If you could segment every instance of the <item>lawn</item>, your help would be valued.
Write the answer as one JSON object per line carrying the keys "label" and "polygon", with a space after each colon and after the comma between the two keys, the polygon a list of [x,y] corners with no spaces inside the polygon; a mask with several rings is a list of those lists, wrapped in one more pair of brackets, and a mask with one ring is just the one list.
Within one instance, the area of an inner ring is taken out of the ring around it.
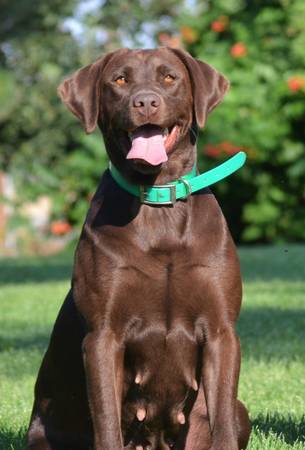
{"label": "lawn", "polygon": [[[305,246],[290,246],[270,247],[240,248],[244,285],[244,302],[238,327],[242,349],[242,365],[239,396],[249,408],[254,429],[248,450],[268,450],[305,449],[305,276]],[[24,436],[29,418],[33,396],[33,386],[42,355],[47,344],[50,331],[60,305],[69,286],[72,258],[70,253],[46,259],[41,258],[13,259],[0,260],[0,450],[20,450],[24,448]]]}

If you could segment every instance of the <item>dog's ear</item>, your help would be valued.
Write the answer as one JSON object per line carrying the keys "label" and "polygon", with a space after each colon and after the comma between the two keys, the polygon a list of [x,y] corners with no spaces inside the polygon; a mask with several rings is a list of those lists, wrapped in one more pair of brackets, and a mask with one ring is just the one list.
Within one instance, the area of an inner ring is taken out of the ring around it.
{"label": "dog's ear", "polygon": [[93,132],[97,124],[99,113],[99,109],[101,98],[100,88],[102,72],[106,65],[110,60],[114,52],[112,52],[101,57],[95,62],[76,71],[72,76],[61,83],[58,88],[58,95],[71,112],[80,119],[87,133]]}
{"label": "dog's ear", "polygon": [[229,88],[229,81],[220,73],[208,64],[194,58],[184,50],[172,48],[170,50],[174,52],[186,66],[190,77],[194,101],[194,109],[196,121],[200,128],[204,126],[208,115],[222,100]]}

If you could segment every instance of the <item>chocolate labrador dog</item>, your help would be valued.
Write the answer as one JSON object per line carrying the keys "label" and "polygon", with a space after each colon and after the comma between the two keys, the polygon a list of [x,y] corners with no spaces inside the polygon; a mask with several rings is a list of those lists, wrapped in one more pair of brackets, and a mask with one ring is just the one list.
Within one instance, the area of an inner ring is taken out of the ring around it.
{"label": "chocolate labrador dog", "polygon": [[[240,348],[235,326],[240,310],[242,290],[238,258],[224,218],[215,198],[207,188],[191,194],[187,178],[196,165],[196,141],[197,127],[203,127],[209,113],[223,98],[228,88],[228,81],[208,64],[194,59],[183,50],[164,48],[150,50],[119,50],[105,55],[92,64],[81,69],[59,86],[59,95],[68,108],[81,120],[88,134],[98,126],[102,132],[112,168],[104,173],[90,207],[76,252],[71,289],[59,313],[36,383],[34,404],[28,435],[28,450],[113,450],[134,449],[237,450],[246,448],[250,432],[250,426],[246,408],[236,399],[240,365]],[[172,185],[180,181],[185,187],[186,195],[178,200],[171,195],[171,201],[152,203],[148,199],[146,186]]]}

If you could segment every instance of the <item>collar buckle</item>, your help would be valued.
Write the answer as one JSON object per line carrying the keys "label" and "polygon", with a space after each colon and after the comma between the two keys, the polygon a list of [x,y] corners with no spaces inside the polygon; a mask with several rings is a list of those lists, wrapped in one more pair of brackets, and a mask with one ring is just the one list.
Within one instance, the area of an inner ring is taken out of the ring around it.
{"label": "collar buckle", "polygon": [[192,187],[189,181],[188,180],[181,177],[179,180],[184,186],[186,191],[186,194],[182,197],[179,199],[185,199],[192,194]]}
{"label": "collar buckle", "polygon": [[170,199],[171,200],[165,201],[158,201],[160,200],[153,201],[146,198],[149,194],[149,193],[145,191],[145,186],[143,185],[140,186],[140,202],[147,205],[169,205],[173,206],[176,202],[176,185],[174,184],[167,184],[163,185],[154,185],[153,188],[158,190],[161,189],[169,189]]}

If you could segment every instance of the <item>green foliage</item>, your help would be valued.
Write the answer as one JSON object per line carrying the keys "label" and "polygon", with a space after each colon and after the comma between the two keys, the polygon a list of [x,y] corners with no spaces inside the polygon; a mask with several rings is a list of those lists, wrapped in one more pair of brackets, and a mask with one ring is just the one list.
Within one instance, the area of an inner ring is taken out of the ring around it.
{"label": "green foliage", "polygon": [[11,0],[1,8],[0,16],[5,32],[0,33],[0,54],[2,50],[0,73],[0,169],[13,175],[17,188],[18,202],[22,203],[26,199],[33,199],[39,194],[45,193],[56,196],[63,181],[59,176],[59,168],[67,153],[71,152],[76,145],[79,128],[73,118],[65,111],[56,95],[56,88],[60,81],[72,68],[81,64],[80,51],[76,42],[69,33],[63,31],[63,20],[67,14],[72,14],[75,2],[70,0],[64,3],[57,1],[49,3],[24,1],[21,8],[19,1]]}
{"label": "green foliage", "polygon": [[[305,31],[304,27],[305,7],[303,0],[252,0],[208,0],[192,2],[192,9],[181,14],[181,2],[168,0],[161,3],[149,1],[105,1],[100,8],[97,1],[95,10],[80,14],[79,8],[87,3],[75,0],[49,2],[6,0],[1,4],[0,16],[0,169],[13,174],[17,187],[19,201],[34,198],[42,192],[52,196],[54,202],[53,219],[66,219],[73,224],[81,224],[90,197],[107,162],[100,134],[86,137],[79,123],[62,105],[56,94],[56,89],[61,80],[79,67],[93,60],[99,54],[124,44],[142,46],[153,40],[162,31],[165,38],[175,30],[186,47],[193,55],[212,64],[230,79],[231,89],[224,102],[210,117],[206,129],[199,135],[199,160],[201,170],[206,170],[240,149],[248,153],[248,164],[238,173],[214,187],[235,238],[249,242],[286,241],[302,240],[305,236],[305,166],[304,162],[305,148]],[[84,32],[77,38],[67,30],[66,18],[76,17],[82,24]]]}
{"label": "green foliage", "polygon": [[89,136],[84,136],[82,130],[79,139],[79,145],[69,154],[63,159],[58,174],[60,179],[64,180],[56,196],[55,211],[59,215],[62,210],[72,223],[77,224],[84,219],[88,209],[90,200],[95,191],[104,168],[107,167],[108,159],[100,134],[97,132]]}
{"label": "green foliage", "polygon": [[[83,221],[88,207],[88,200],[95,190],[99,178],[107,165],[102,137],[98,132],[93,136],[86,136],[79,122],[61,103],[56,93],[56,89],[62,79],[82,66],[92,61],[101,53],[122,46],[122,39],[128,42],[137,42],[141,47],[145,25],[146,16],[150,18],[150,24],[155,23],[154,30],[158,19],[173,14],[179,2],[171,0],[164,1],[161,5],[151,1],[141,3],[136,0],[129,2],[113,1],[97,2],[93,10],[88,9],[87,2],[75,0],[44,2],[37,0],[4,0],[0,7],[0,169],[13,175],[17,190],[19,203],[34,199],[41,194],[47,194],[53,198],[53,219],[63,219],[79,226]],[[72,19],[81,25],[82,31],[76,38],[67,27],[67,19]]]}
{"label": "green foliage", "polygon": [[214,188],[226,213],[235,237],[248,241],[300,240],[305,238],[305,184],[305,129],[304,125],[305,103],[305,31],[304,27],[305,7],[303,0],[282,1],[276,0],[268,2],[259,0],[251,2],[242,0],[204,2],[204,7],[194,15],[188,14],[181,19],[181,24],[194,30],[198,39],[184,43],[193,55],[210,63],[227,76],[231,83],[231,89],[224,102],[211,116],[205,130],[200,136],[200,157],[202,166],[215,165],[215,157],[220,160],[228,157],[229,151],[221,150],[221,144],[228,141],[231,145],[231,154],[240,148],[247,151],[249,158],[246,166],[241,172]]}

